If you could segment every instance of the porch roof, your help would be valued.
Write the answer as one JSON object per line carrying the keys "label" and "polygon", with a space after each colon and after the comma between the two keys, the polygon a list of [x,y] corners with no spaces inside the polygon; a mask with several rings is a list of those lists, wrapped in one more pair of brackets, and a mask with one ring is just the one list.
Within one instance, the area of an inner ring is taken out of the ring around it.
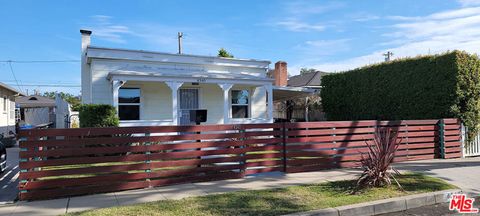
{"label": "porch roof", "polygon": [[273,101],[282,101],[289,100],[302,97],[306,97],[313,94],[317,92],[315,89],[306,88],[300,87],[287,87],[273,86]]}
{"label": "porch roof", "polygon": [[146,68],[141,69],[143,70],[122,70],[122,69],[112,72],[108,73],[107,79],[111,80],[116,79],[120,80],[149,81],[168,81],[191,82],[216,83],[250,84],[255,84],[262,85],[268,83],[272,83],[273,79],[264,77],[260,77],[248,74],[249,73],[230,73],[222,71],[215,72],[193,71],[189,71],[189,73],[184,75],[177,72],[175,73],[170,73],[170,71],[160,72]]}

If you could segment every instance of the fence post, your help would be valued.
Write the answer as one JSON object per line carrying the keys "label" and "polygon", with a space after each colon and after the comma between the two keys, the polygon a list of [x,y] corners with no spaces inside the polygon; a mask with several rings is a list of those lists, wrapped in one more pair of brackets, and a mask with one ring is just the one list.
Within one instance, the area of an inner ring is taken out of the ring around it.
{"label": "fence post", "polygon": [[[27,183],[28,185],[28,181],[34,181],[31,179],[23,179],[20,174],[19,179],[19,191],[18,196],[20,200],[23,200],[22,195],[28,193],[28,190],[25,190],[24,187]],[[21,143],[25,140],[32,140],[33,138],[34,137],[28,135],[25,137],[20,138],[20,146],[19,151],[20,149],[19,156],[19,162],[28,162],[29,160],[28,158],[24,158],[20,157],[21,152],[25,152],[29,150],[30,149],[22,147]],[[29,169],[20,169],[20,173],[25,173],[29,171]],[[35,147],[30,147],[31,149],[35,149]]]}
{"label": "fence post", "polygon": [[[150,157],[151,151],[146,151],[145,154],[147,158],[145,161],[145,162],[148,166],[148,168],[144,171],[146,172],[148,177],[145,180],[148,184],[149,189],[150,188],[152,187],[151,182],[150,176],[151,174],[151,162]],[[150,148],[151,142],[144,142],[145,146],[147,146],[147,149],[150,150]],[[146,138],[147,137],[150,137],[150,132],[145,133]]]}
{"label": "fence post", "polygon": [[[409,150],[409,138],[408,123],[405,123],[406,135],[406,149],[407,154],[406,156],[408,161],[410,156],[409,153],[410,153]],[[401,126],[401,122],[399,128],[401,128],[402,124]],[[401,131],[399,130],[396,132],[398,133]]]}
{"label": "fence post", "polygon": [[287,151],[286,147],[287,143],[286,142],[287,138],[286,131],[286,122],[283,122],[282,125],[282,133],[283,143],[282,141],[283,147],[283,169],[286,174],[287,172]]}
{"label": "fence post", "polygon": [[466,138],[467,133],[466,129],[467,130],[464,124],[462,122],[461,124],[461,150],[462,154],[461,158],[465,158],[466,150],[465,152],[466,148],[464,147],[466,147],[466,143],[467,139]]}
{"label": "fence post", "polygon": [[[246,177],[245,176],[245,175],[247,167],[246,158],[246,152],[240,154],[241,158],[240,164],[242,165],[240,171],[240,178]],[[247,149],[245,144],[246,136],[245,137],[246,130],[243,124],[241,125],[239,125],[239,131],[238,129],[239,134],[241,134],[239,141],[243,144],[241,146],[240,144],[240,149]]]}
{"label": "fence post", "polygon": [[440,119],[439,122],[439,146],[440,158],[445,159],[445,141],[444,136],[445,126],[444,119]]}

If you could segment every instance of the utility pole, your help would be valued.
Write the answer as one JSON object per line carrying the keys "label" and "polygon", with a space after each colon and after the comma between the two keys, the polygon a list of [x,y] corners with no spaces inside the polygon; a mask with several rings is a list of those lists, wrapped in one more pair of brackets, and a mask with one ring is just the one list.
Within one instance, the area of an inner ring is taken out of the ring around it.
{"label": "utility pole", "polygon": [[388,52],[383,54],[385,57],[385,62],[386,62],[390,61],[392,56],[393,56],[393,53],[389,51],[386,51]]}
{"label": "utility pole", "polygon": [[178,32],[178,54],[182,54],[182,44],[183,32]]}

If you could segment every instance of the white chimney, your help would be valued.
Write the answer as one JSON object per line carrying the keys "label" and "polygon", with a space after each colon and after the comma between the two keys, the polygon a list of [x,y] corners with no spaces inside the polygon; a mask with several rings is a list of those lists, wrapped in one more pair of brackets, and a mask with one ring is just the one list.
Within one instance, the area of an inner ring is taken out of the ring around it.
{"label": "white chimney", "polygon": [[90,41],[90,37],[92,33],[93,32],[89,30],[85,30],[81,29],[80,31],[81,35],[82,50],[82,54],[86,53],[86,48],[90,45],[91,39]]}
{"label": "white chimney", "polygon": [[88,64],[87,63],[87,59],[86,57],[87,53],[87,49],[91,42],[90,37],[92,31],[88,30],[84,30],[82,29],[80,30],[81,36],[81,84],[82,104],[92,103],[91,102],[91,81],[90,68]]}

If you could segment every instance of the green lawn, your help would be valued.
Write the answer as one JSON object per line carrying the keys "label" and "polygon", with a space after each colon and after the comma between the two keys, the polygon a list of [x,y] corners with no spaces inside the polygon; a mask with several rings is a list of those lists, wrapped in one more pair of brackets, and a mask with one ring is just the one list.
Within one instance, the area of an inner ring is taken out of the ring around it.
{"label": "green lawn", "polygon": [[340,181],[317,184],[265,190],[257,190],[233,192],[224,194],[187,198],[179,200],[167,200],[126,206],[107,208],[69,214],[67,215],[186,215],[278,215],[324,208],[333,207],[388,198],[420,193],[451,189],[456,187],[438,179],[419,174],[406,174],[398,178],[405,191],[400,190],[394,186],[390,187],[367,189],[355,195],[349,194],[355,181]]}

